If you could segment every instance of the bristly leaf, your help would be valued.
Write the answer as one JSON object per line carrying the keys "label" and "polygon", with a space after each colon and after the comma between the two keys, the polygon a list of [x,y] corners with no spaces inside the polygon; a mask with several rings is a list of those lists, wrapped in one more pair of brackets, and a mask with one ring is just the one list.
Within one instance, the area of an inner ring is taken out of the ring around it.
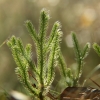
{"label": "bristly leaf", "polygon": [[25,48],[25,54],[27,57],[27,59],[29,62],[32,61],[32,50],[31,52],[32,48],[32,45],[31,44],[27,44]]}
{"label": "bristly leaf", "polygon": [[93,48],[98,55],[99,57],[100,55],[100,46],[96,43],[94,43],[93,46]]}
{"label": "bristly leaf", "polygon": [[81,57],[81,53],[78,41],[74,32],[72,32],[72,37],[74,49],[77,62],[80,63],[80,61],[82,58]]}
{"label": "bristly leaf", "polygon": [[56,31],[61,29],[61,25],[60,22],[56,21],[58,22],[55,22],[51,31],[50,36],[48,40],[48,43],[47,43],[45,51],[46,51],[50,48],[50,44],[51,45],[54,38],[56,34],[54,33],[58,32]]}
{"label": "bristly leaf", "polygon": [[40,23],[39,27],[40,25],[39,30],[39,37],[41,38],[39,38],[42,43],[46,38],[45,35],[46,37],[46,33],[48,25],[49,18],[50,18],[47,10],[46,9],[42,9],[41,14],[39,21],[40,22],[39,25]]}
{"label": "bristly leaf", "polygon": [[[49,43],[50,41],[47,42],[51,45],[49,47],[50,51],[48,52],[50,52],[48,60],[48,72],[47,77],[48,77],[47,81],[47,85],[50,85],[54,79],[54,75],[55,75],[54,69],[57,65],[57,60],[59,56],[57,55],[59,55],[60,47],[59,45],[61,36],[62,36],[62,32],[60,31],[61,29],[60,28],[62,27],[55,28],[57,27],[52,27],[56,29],[53,30],[55,30],[53,34],[55,34],[54,37],[52,37],[52,39],[51,43]],[[52,36],[52,34],[50,35]],[[59,25],[58,24],[58,26],[59,26]],[[50,36],[50,38],[51,38],[51,37]],[[48,45],[48,44],[47,43],[47,45]]]}
{"label": "bristly leaf", "polygon": [[27,20],[25,23],[26,27],[29,32],[31,36],[35,43],[36,41],[37,43],[38,38],[37,40],[37,37],[38,36],[34,28],[32,23],[30,22],[32,21]]}
{"label": "bristly leaf", "polygon": [[90,50],[90,43],[86,43],[86,44],[83,49],[82,53],[82,57],[83,59],[86,58]]}
{"label": "bristly leaf", "polygon": [[44,85],[43,71],[44,73],[45,71],[44,72],[45,67],[45,64],[46,52],[44,51],[45,47],[46,42],[45,44],[46,38],[46,33],[48,25],[49,17],[48,11],[46,9],[42,9],[40,14],[39,25],[39,29],[38,40],[38,44],[36,49],[37,53],[37,67],[40,75],[40,79],[41,87],[45,86]]}
{"label": "bristly leaf", "polygon": [[77,72],[78,71],[76,74],[76,80],[78,80],[82,73],[83,60],[81,54],[82,56],[81,52],[78,41],[76,37],[75,33],[72,33],[72,37],[74,48],[76,59],[76,60],[78,64]]}
{"label": "bristly leaf", "polygon": [[67,64],[66,64],[64,59],[62,55],[63,54],[59,54],[59,61],[61,72],[61,73],[66,79],[67,75],[66,73],[67,69],[66,71],[67,67]]}
{"label": "bristly leaf", "polygon": [[[12,36],[11,40],[10,38],[10,43],[8,40],[8,44],[11,48],[13,53],[14,48],[15,46],[18,52],[19,50],[19,54],[25,57],[26,61],[28,62],[30,67],[34,70],[35,74],[38,74],[35,67],[34,63],[33,63],[31,58],[30,57],[31,60],[29,60],[27,56],[28,56],[28,55],[26,55],[23,44],[21,40],[21,39],[15,37],[15,36]],[[29,56],[31,55],[31,51],[29,55]]]}
{"label": "bristly leaf", "polygon": [[59,62],[60,70],[62,75],[65,79],[65,82],[68,84],[66,85],[70,87],[73,86],[73,76],[70,68],[67,68],[66,62],[65,61],[61,53],[59,55]]}

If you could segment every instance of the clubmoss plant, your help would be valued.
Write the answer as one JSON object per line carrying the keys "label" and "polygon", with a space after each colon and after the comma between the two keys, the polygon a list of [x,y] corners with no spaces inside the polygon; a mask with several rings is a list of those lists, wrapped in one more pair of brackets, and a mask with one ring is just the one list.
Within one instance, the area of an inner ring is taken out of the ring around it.
{"label": "clubmoss plant", "polygon": [[84,65],[84,60],[87,56],[90,50],[90,43],[86,43],[86,44],[83,49],[82,51],[80,48],[79,43],[77,38],[74,32],[72,32],[71,36],[72,34],[72,38],[74,49],[75,54],[76,58],[77,66],[76,65],[76,70],[73,74],[73,70],[70,68],[68,68],[66,62],[65,62],[63,57],[61,53],[60,52],[59,59],[59,64],[61,71],[62,76],[65,78],[66,84],[68,87],[79,86],[80,85],[79,81],[81,77],[82,73],[82,69]]}
{"label": "clubmoss plant", "polygon": [[[45,100],[47,96],[51,99],[54,100],[55,100],[51,94],[49,92],[50,87],[54,79],[55,75],[55,67],[59,66],[62,75],[65,79],[65,80],[67,87],[79,86],[79,80],[82,74],[82,69],[84,64],[84,60],[87,56],[90,50],[90,43],[86,43],[82,51],[80,48],[79,43],[74,32],[72,32],[72,37],[74,48],[76,59],[77,65],[76,70],[73,74],[73,70],[70,68],[68,68],[66,63],[61,52],[60,47],[60,43],[62,35],[60,22],[55,22],[53,26],[49,36],[46,35],[48,26],[49,19],[50,19],[48,11],[46,9],[42,9],[40,14],[39,25],[39,30],[37,33],[33,25],[29,20],[25,22],[26,27],[35,44],[36,48],[37,60],[37,62],[35,63],[32,58],[32,46],[31,44],[27,44],[24,48],[24,46],[21,40],[21,39],[14,36],[11,37],[10,40],[7,41],[7,44],[10,48],[12,52],[13,57],[18,67],[15,70],[19,80],[30,93],[31,95],[37,99],[41,100]],[[100,52],[99,53],[100,55]],[[33,78],[30,78],[31,77]],[[59,96],[58,97],[59,99]]]}
{"label": "clubmoss plant", "polygon": [[[54,70],[57,65],[57,61],[60,49],[59,43],[60,43],[62,35],[61,29],[61,25],[58,21],[54,23],[53,27],[50,33],[50,36],[48,37],[46,36],[48,24],[49,19],[50,19],[48,11],[46,9],[42,9],[40,14],[39,25],[39,32],[36,32],[35,27],[34,29],[33,24],[29,20],[25,22],[26,28],[27,26],[28,31],[32,38],[35,44],[36,48],[37,59],[37,63],[33,62],[32,57],[32,46],[31,44],[27,44],[24,48],[24,46],[21,40],[21,39],[14,36],[11,37],[10,40],[8,40],[7,44],[10,48],[12,52],[13,57],[18,67],[15,69],[16,75],[17,73],[18,78],[20,81],[30,93],[33,97],[35,97],[40,100],[44,100],[47,95],[48,95],[48,91],[53,81],[55,76],[55,72]],[[37,82],[36,83],[32,83],[31,79],[30,81],[30,76],[34,78],[32,79]]]}

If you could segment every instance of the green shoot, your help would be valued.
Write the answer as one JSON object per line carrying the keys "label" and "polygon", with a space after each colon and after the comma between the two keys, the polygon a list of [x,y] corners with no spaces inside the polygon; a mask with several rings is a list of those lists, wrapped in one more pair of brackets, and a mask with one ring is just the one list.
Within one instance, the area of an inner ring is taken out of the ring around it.
{"label": "green shoot", "polygon": [[94,43],[93,46],[93,48],[98,55],[99,57],[100,55],[100,46],[96,43]]}
{"label": "green shoot", "polygon": [[62,54],[60,54],[59,59],[60,66],[62,75],[63,75],[64,78],[65,76],[66,83],[68,87],[77,86],[79,85],[79,80],[82,74],[82,69],[84,64],[84,60],[87,56],[90,50],[90,43],[86,43],[86,44],[83,49],[82,51],[80,48],[79,43],[74,32],[72,32],[72,37],[74,49],[76,58],[76,61],[78,66],[77,67],[77,71],[76,69],[75,76],[73,73],[71,68],[67,68],[66,64],[62,56]]}
{"label": "green shoot", "polygon": [[[40,100],[44,100],[48,93],[50,87],[53,81],[55,76],[55,72],[54,70],[58,63],[57,62],[58,57],[60,49],[60,46],[59,46],[61,39],[62,36],[61,27],[60,23],[58,21],[54,23],[54,25],[51,31],[49,38],[47,39],[46,35],[47,31],[48,23],[49,19],[50,19],[48,11],[45,9],[44,8],[41,12],[39,22],[39,32],[37,33],[33,25],[29,20],[25,22],[26,27],[35,44],[36,48],[37,60],[37,64],[36,64],[33,62],[31,54],[32,54],[32,46],[31,44],[27,44],[25,48],[20,38],[16,38],[15,36],[12,36],[10,40],[8,40],[7,44],[10,48],[12,52],[13,57],[18,67],[15,70],[19,80],[28,90],[31,94],[33,96]],[[32,82],[29,77],[30,77],[30,75],[34,78],[32,79],[38,83],[32,83]],[[31,73],[30,71],[31,69]]]}

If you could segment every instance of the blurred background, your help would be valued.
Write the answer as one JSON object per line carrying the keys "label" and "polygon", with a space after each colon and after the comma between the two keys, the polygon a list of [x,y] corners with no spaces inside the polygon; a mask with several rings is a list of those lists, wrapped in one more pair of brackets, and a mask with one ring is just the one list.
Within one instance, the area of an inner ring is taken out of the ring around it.
{"label": "blurred background", "polygon": [[[62,26],[63,35],[63,39],[61,45],[62,52],[65,58],[68,67],[72,66],[76,64],[71,37],[70,33],[72,31],[76,32],[81,48],[86,44],[84,43],[91,42],[91,46],[96,41],[99,45],[100,43],[100,0],[0,0],[0,44],[5,43],[5,41],[11,37],[13,35],[14,35],[21,38],[24,44],[31,43],[33,44],[33,60],[37,59],[36,58],[35,49],[34,44],[25,27],[24,22],[27,20],[31,20],[37,30],[38,30],[40,10],[43,8],[45,8],[49,10],[51,19],[50,18],[48,33],[49,34],[54,22],[56,21],[60,21]],[[3,93],[9,93],[13,90],[15,90],[23,93],[26,94],[25,90],[24,89],[17,79],[15,72],[16,65],[12,57],[11,52],[7,46],[6,44],[3,44],[1,48],[0,49],[0,95],[3,99]],[[85,60],[85,65],[83,69],[83,75],[81,79],[82,82],[95,67],[100,63],[100,59],[91,47],[91,50],[89,55]],[[61,80],[58,79],[60,76],[58,69],[57,68],[56,74],[57,72],[56,77],[57,77],[53,84],[53,86],[57,86],[58,84],[58,88],[61,88],[60,83],[61,85]],[[100,79],[99,75],[100,71],[99,69],[96,73],[91,76],[95,81],[96,82],[100,85]],[[89,86],[98,88],[94,83],[89,80],[88,79],[85,85],[85,86]],[[0,100],[4,100],[2,99],[0,99]]]}

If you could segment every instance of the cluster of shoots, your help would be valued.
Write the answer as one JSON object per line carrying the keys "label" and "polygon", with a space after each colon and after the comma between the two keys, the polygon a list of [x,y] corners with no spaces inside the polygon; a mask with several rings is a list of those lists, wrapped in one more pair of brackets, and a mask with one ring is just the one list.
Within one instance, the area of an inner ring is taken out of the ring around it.
{"label": "cluster of shoots", "polygon": [[[44,100],[44,98],[48,93],[48,91],[53,81],[55,76],[55,72],[54,70],[57,65],[58,61],[59,60],[57,60],[59,56],[60,46],[59,44],[61,40],[61,37],[62,35],[60,22],[55,22],[50,33],[50,35],[48,38],[46,34],[47,33],[48,23],[50,18],[47,10],[43,9],[41,12],[39,22],[39,30],[37,33],[36,31],[32,24],[29,20],[25,22],[25,24],[33,40],[36,47],[37,61],[37,63],[33,62],[32,57],[32,45],[30,44],[28,44],[24,47],[22,42],[20,38],[16,38],[15,36],[12,36],[10,40],[9,40],[7,44],[11,48],[12,54],[17,65],[18,66],[15,71],[18,77],[18,78],[23,85],[28,89],[31,94],[38,98],[40,98],[40,100]],[[31,83],[33,82],[30,80],[30,75],[32,76],[35,83]]]}
{"label": "cluster of shoots", "polygon": [[[24,46],[20,38],[13,36],[8,40],[7,44],[10,48],[12,52],[13,57],[17,65],[17,67],[15,70],[19,80],[23,85],[29,92],[31,95],[32,96],[36,98],[36,100],[45,100],[48,96],[51,100],[52,98],[52,96],[50,96],[50,92],[49,90],[51,85],[55,78],[55,67],[58,67],[60,70],[62,76],[63,76],[67,87],[79,86],[79,80],[81,77],[82,73],[82,69],[84,65],[84,60],[87,56],[90,50],[90,43],[86,43],[86,44],[82,50],[81,50],[76,36],[74,32],[71,33],[76,59],[77,64],[76,69],[77,69],[73,74],[73,70],[70,68],[68,68],[66,63],[61,52],[60,45],[61,39],[63,34],[61,30],[61,25],[59,21],[55,22],[53,26],[49,36],[47,36],[47,31],[49,19],[50,19],[48,11],[46,9],[42,9],[40,15],[39,24],[39,28],[38,33],[35,29],[33,25],[29,20],[25,22],[26,28],[27,28],[30,35],[34,42],[36,48],[37,62],[34,62],[32,58],[32,45],[30,44],[26,44],[28,45]],[[99,46],[95,43],[93,46],[94,49],[98,54],[100,57],[100,46]]]}

